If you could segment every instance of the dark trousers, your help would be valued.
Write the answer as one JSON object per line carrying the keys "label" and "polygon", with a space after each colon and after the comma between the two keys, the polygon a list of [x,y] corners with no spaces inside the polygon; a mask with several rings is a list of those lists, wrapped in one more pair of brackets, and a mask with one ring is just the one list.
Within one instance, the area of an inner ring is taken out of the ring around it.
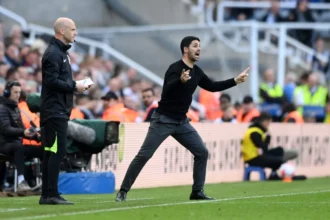
{"label": "dark trousers", "polygon": [[67,138],[68,120],[59,118],[52,118],[45,121],[42,125],[41,130],[41,134],[44,151],[43,161],[42,168],[42,183],[43,181],[42,190],[42,195],[46,197],[53,197],[58,196],[58,180],[60,168],[60,164],[65,155],[66,151]]}
{"label": "dark trousers", "polygon": [[5,154],[14,158],[14,162],[16,166],[18,175],[23,175],[24,173],[24,166],[25,160],[35,158],[42,158],[42,155],[43,151],[41,147],[33,146],[24,146],[22,143],[18,142],[14,142],[10,143],[6,143],[4,146],[0,147],[0,153],[1,153]]}
{"label": "dark trousers", "polygon": [[249,164],[249,165],[262,167],[265,168],[270,168],[274,171],[280,168],[280,167],[284,162],[283,158],[284,152],[283,148],[281,147],[277,147],[264,152],[264,154],[252,159],[252,160],[246,162]]}
{"label": "dark trousers", "polygon": [[[19,175],[24,175],[25,161],[29,159],[36,158],[42,158],[43,153],[43,149],[44,148],[36,146],[24,145],[20,142],[18,140],[17,142],[13,142],[4,144],[0,149],[0,153],[1,153],[5,154],[14,158],[14,163],[16,167],[18,176]],[[4,180],[6,167],[5,166],[5,162],[1,162],[0,165],[0,188],[2,185]]]}
{"label": "dark trousers", "polygon": [[194,182],[192,188],[193,191],[198,191],[203,190],[205,180],[208,155],[208,151],[198,133],[190,124],[188,120],[182,121],[177,121],[155,112],[152,117],[151,123],[147,135],[141,148],[131,163],[128,169],[121,186],[121,190],[129,191],[144,166],[164,140],[168,137],[171,136],[191,152],[194,156],[194,163],[193,178]]}

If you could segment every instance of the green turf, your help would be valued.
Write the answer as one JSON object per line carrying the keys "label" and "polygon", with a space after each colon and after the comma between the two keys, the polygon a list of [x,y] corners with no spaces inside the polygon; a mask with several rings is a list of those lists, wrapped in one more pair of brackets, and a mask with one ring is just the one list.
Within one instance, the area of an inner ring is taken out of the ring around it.
{"label": "green turf", "polygon": [[114,202],[115,194],[107,195],[70,195],[64,197],[76,203],[74,206],[42,206],[38,205],[38,197],[0,198],[0,219],[18,219],[22,220],[29,219],[89,219],[93,220],[100,219],[132,219],[168,219],[172,220],[177,219],[203,219],[207,220],[214,219],[242,219],[246,220],[267,219],[292,219],[296,220],[301,219],[330,219],[330,189],[329,178],[320,178],[318,179],[310,179],[306,181],[299,181],[291,183],[273,182],[249,182],[206,185],[205,190],[206,194],[217,198],[218,200],[211,202],[192,202],[188,200],[191,187],[189,186],[160,188],[133,190],[128,194],[128,201],[121,203]]}

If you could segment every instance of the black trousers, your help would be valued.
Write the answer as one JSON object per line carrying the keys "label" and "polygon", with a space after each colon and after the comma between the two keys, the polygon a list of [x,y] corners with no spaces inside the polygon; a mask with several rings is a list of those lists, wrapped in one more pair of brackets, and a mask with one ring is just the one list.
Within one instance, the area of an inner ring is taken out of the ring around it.
{"label": "black trousers", "polygon": [[252,160],[247,161],[248,164],[253,166],[257,166],[265,168],[270,168],[274,171],[280,168],[280,167],[284,162],[283,158],[284,152],[283,148],[281,147],[277,147],[264,152],[264,154],[252,159]]}
{"label": "black trousers", "polygon": [[[1,153],[5,154],[14,158],[14,161],[13,161],[16,166],[18,175],[24,175],[25,161],[29,159],[36,158],[40,158],[41,160],[43,153],[43,148],[41,147],[36,146],[24,145],[20,142],[18,140],[17,142],[13,142],[4,144],[0,149],[0,153]],[[4,178],[5,168],[5,162],[0,162],[0,186],[2,186]]]}
{"label": "black trousers", "polygon": [[127,171],[121,186],[121,190],[129,191],[144,166],[164,140],[171,135],[175,139],[186,148],[194,155],[194,159],[193,178],[194,182],[192,188],[193,191],[203,190],[205,180],[208,155],[208,151],[198,133],[190,124],[188,120],[182,121],[177,121],[155,112],[152,117],[150,126],[146,137],[142,146],[130,165]]}
{"label": "black trousers", "polygon": [[66,151],[67,138],[68,120],[60,118],[52,118],[47,120],[42,124],[41,131],[42,142],[44,149],[44,153],[42,167],[42,183],[43,181],[42,189],[42,195],[46,197],[53,197],[58,196],[58,180],[60,168],[60,164],[65,155]]}

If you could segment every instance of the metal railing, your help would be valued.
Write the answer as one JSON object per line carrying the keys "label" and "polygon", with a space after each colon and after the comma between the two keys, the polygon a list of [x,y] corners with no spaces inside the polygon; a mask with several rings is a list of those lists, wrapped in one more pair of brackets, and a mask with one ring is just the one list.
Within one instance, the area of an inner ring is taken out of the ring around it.
{"label": "metal railing", "polygon": [[27,30],[27,23],[25,19],[19,15],[1,6],[0,7],[0,13],[17,22],[20,24],[23,30],[23,31]]}
{"label": "metal railing", "polygon": [[[297,54],[314,55],[313,49],[307,47],[295,40],[287,36],[287,29],[319,29],[326,30],[330,27],[330,23],[277,23],[272,25],[253,21],[246,21],[244,22],[234,22],[218,23],[210,25],[206,24],[190,24],[168,25],[150,26],[128,27],[106,28],[85,28],[79,29],[79,33],[89,36],[98,36],[104,39],[111,37],[130,34],[135,36],[141,34],[143,35],[147,33],[151,34],[172,31],[187,31],[192,30],[204,33],[203,31],[208,31],[221,41],[221,32],[226,31],[243,28],[250,28],[250,35],[248,40],[249,48],[249,56],[251,68],[250,81],[250,92],[254,99],[258,101],[258,51],[260,46],[258,32],[268,30],[274,35],[278,36],[277,56],[278,54],[277,68],[278,72],[277,77],[277,81],[280,85],[284,85],[284,80],[286,68],[286,64],[285,60],[288,55],[286,46],[289,45],[294,48]],[[144,67],[103,42],[89,39],[78,35],[76,39],[77,42],[88,46],[89,55],[95,55],[97,49],[101,50],[123,63],[134,68],[145,77],[162,86],[163,79]],[[36,25],[27,25],[26,29],[30,31],[30,41],[34,40],[37,34],[53,34],[53,29],[43,27]],[[258,7],[269,7],[270,3],[258,3]],[[193,102],[193,107],[201,108],[197,102]],[[316,56],[323,60],[327,59],[318,53]],[[233,6],[228,2],[223,2],[223,6]],[[24,25],[24,19],[19,21]],[[237,6],[241,2],[235,2]],[[231,44],[229,40],[226,44]],[[250,4],[251,8],[254,5]],[[11,17],[14,17],[12,13]]]}
{"label": "metal railing", "polygon": [[[163,79],[157,75],[141,65],[108,45],[104,43],[78,36],[76,38],[76,42],[83,44],[88,46],[88,54],[94,56],[96,53],[96,49],[99,49],[115,58],[120,62],[135,69],[138,72],[145,77],[149,79],[153,82],[161,86],[163,85]],[[24,18],[17,14],[1,6],[0,7],[0,13],[8,17],[17,22],[21,25],[23,31],[29,31],[30,33],[29,40],[28,38],[27,43],[32,43],[36,38],[36,34],[42,34],[53,35],[53,31],[52,29],[33,24],[28,24]],[[197,102],[193,100],[192,106],[200,110],[203,116],[205,109]]]}
{"label": "metal railing", "polygon": [[[271,2],[248,2],[228,1],[221,1],[217,6],[217,22],[222,23],[224,22],[225,10],[225,8],[249,8],[262,9],[266,9],[271,7]],[[309,9],[318,10],[329,10],[330,8],[330,4],[328,3],[309,3],[308,6]],[[295,8],[297,3],[295,2],[280,2],[280,8],[285,9],[291,9]]]}

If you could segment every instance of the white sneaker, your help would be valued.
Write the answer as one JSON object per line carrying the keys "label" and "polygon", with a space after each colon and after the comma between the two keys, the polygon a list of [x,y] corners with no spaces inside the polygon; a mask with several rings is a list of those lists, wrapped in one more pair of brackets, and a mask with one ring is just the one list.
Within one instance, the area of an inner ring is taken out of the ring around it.
{"label": "white sneaker", "polygon": [[22,182],[18,184],[17,191],[27,191],[31,190],[31,189],[27,182],[25,180],[23,181]]}

